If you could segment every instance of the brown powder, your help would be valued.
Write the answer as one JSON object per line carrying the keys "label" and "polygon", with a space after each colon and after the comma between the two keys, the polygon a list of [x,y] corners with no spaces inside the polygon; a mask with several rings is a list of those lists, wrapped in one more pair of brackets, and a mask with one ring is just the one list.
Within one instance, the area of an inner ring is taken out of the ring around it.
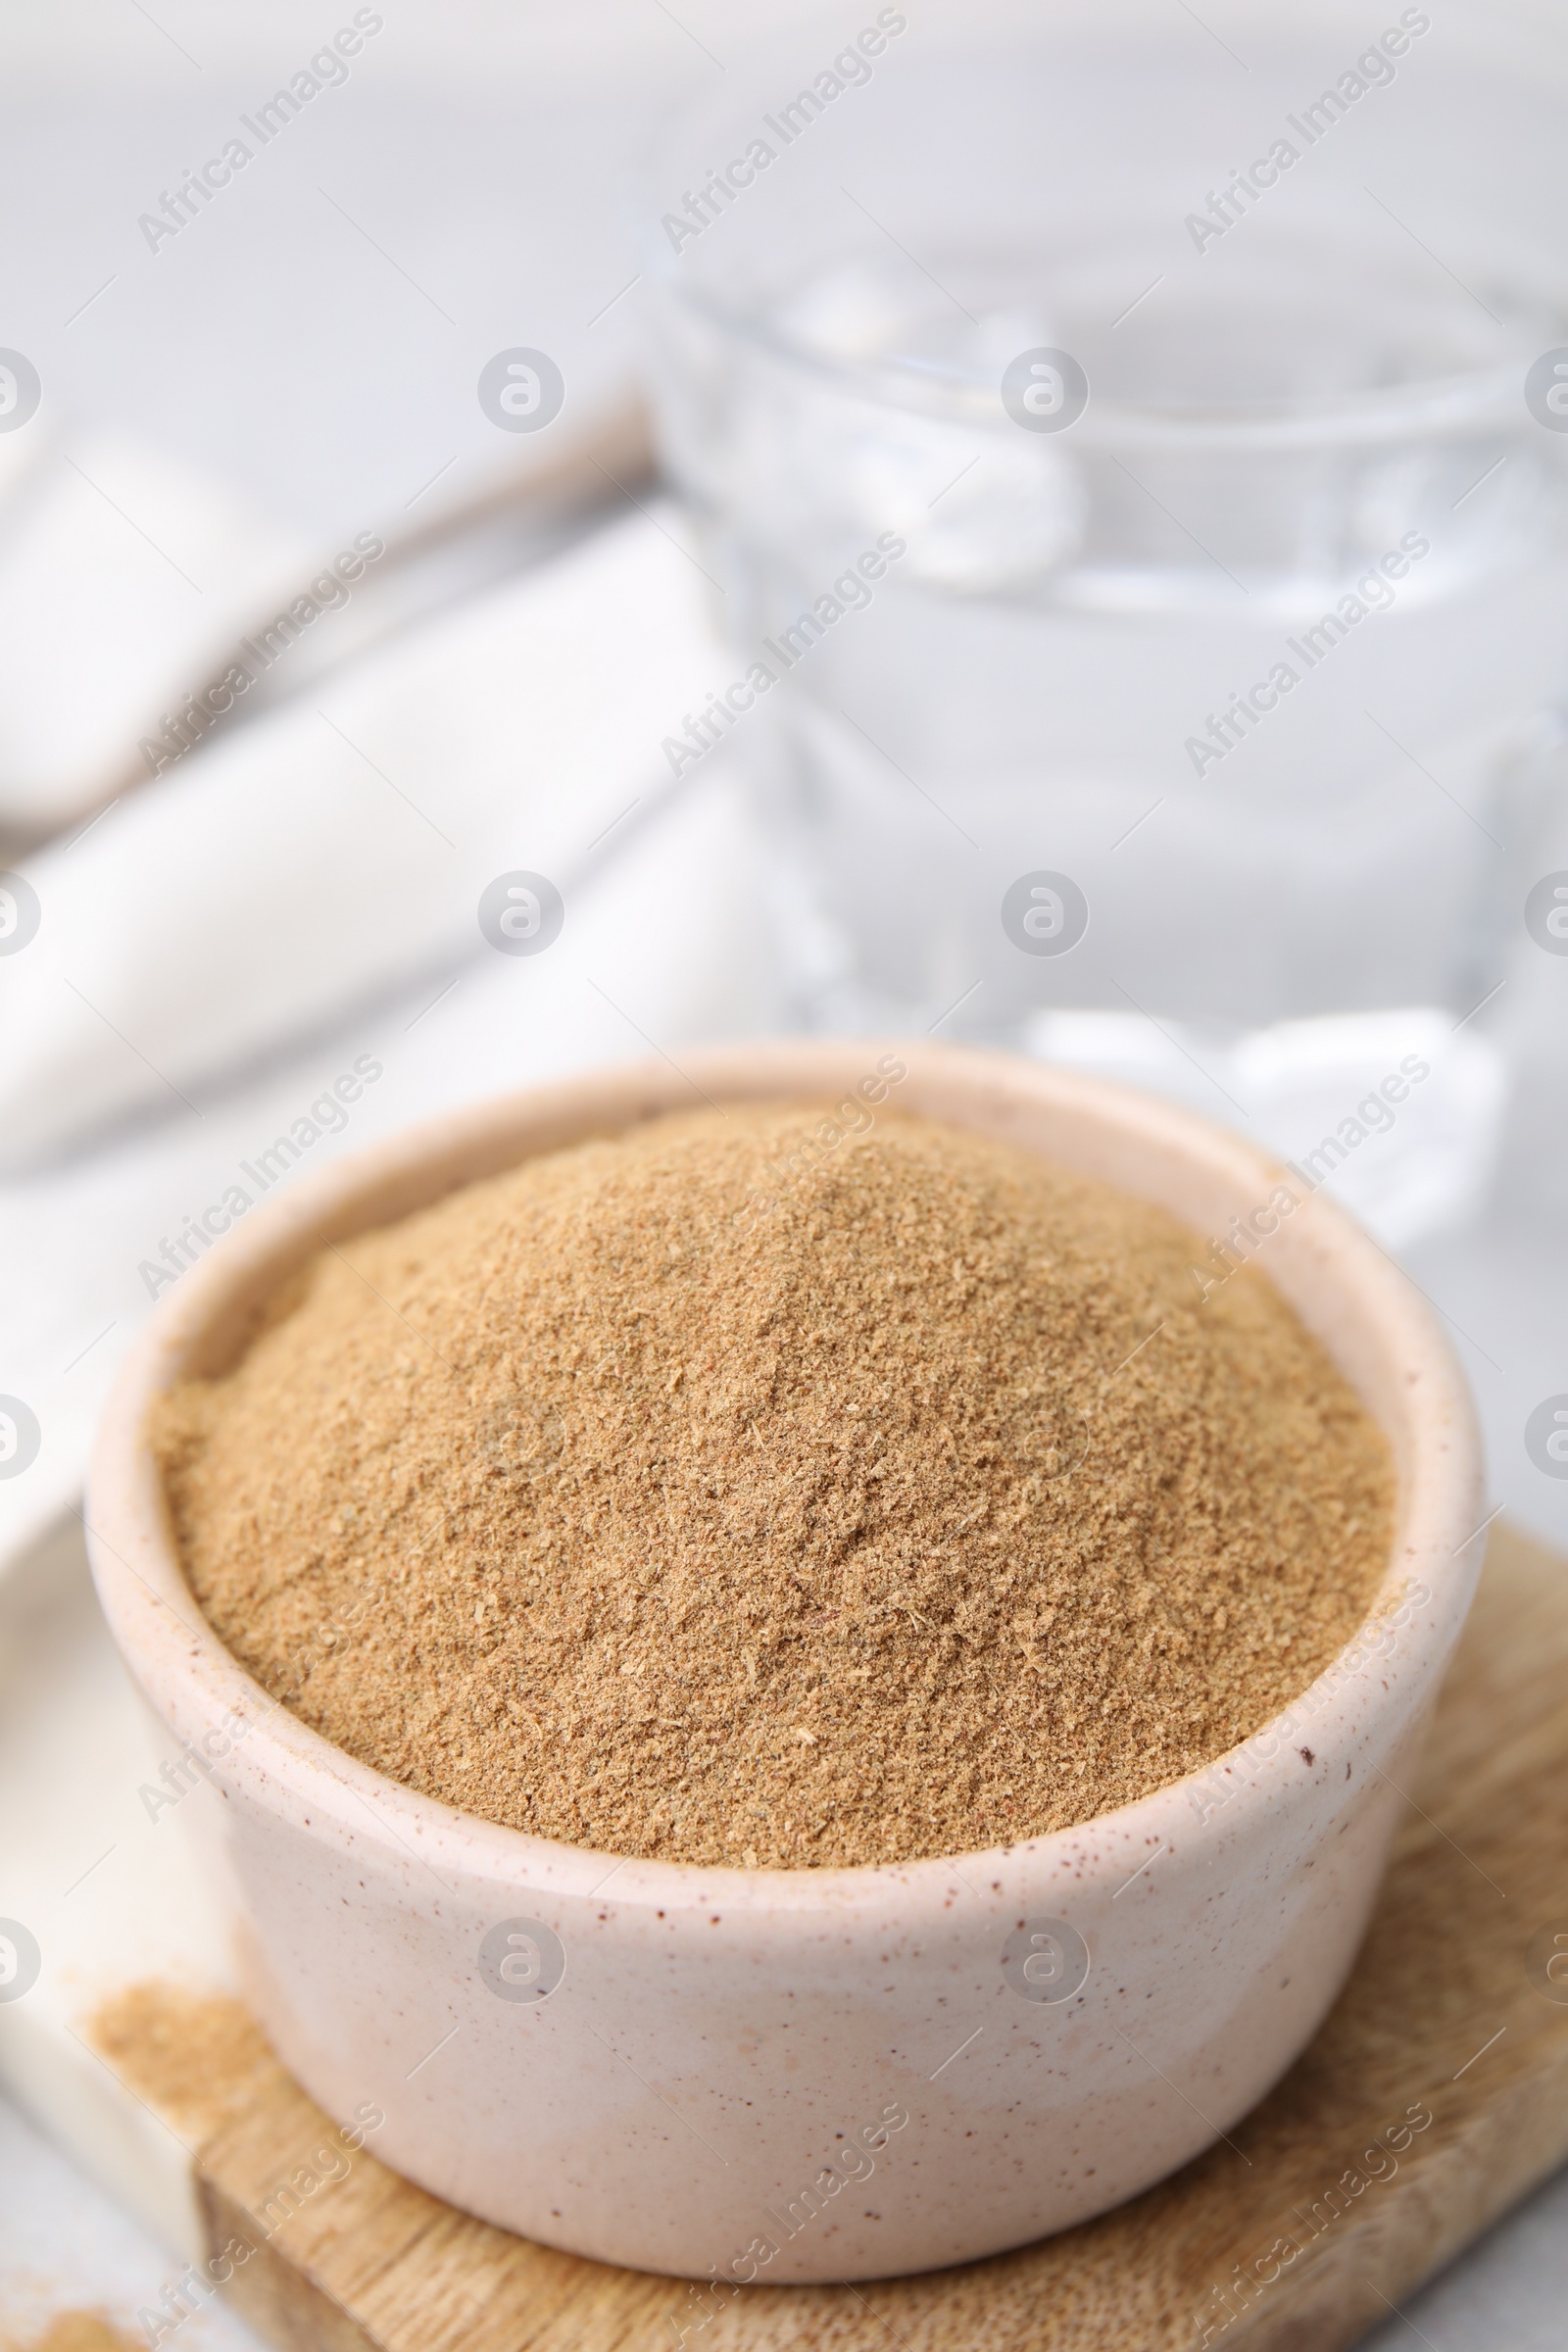
{"label": "brown powder", "polygon": [[[134,2336],[117,2327],[106,2313],[78,2309],[58,2312],[51,2318],[42,2334],[29,2339],[25,2347],[17,2346],[16,2352],[145,2352],[146,2338],[144,2330]],[[8,2336],[4,2341],[9,2348],[13,2340]]]}
{"label": "brown powder", "polygon": [[1166,1213],[984,1138],[900,1116],[826,1149],[808,1177],[799,1153],[819,1110],[741,1106],[669,1119],[535,1160],[316,1259],[234,1370],[166,1398],[154,1426],[189,1581],[216,1629],[263,1685],[325,1737],[398,1780],[483,1817],[619,1855],[751,1866],[857,1865],[977,1849],[1077,1823],[1171,1782],[1248,1737],[1318,1674],[1363,1619],[1390,1553],[1393,1482],[1383,1440],[1316,1343],[1262,1276],[1244,1271],[1201,1302],[1188,1273],[1201,1247]]}
{"label": "brown powder", "polygon": [[195,2143],[207,2138],[239,2107],[276,2062],[259,2028],[240,2002],[224,1995],[197,1994],[157,1979],[125,1985],[99,2005],[88,2023],[88,2038],[130,2090]]}

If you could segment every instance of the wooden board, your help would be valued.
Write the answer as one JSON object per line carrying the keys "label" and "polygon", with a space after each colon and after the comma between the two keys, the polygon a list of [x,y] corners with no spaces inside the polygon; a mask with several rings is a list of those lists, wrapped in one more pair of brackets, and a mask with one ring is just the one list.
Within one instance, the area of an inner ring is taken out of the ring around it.
{"label": "wooden board", "polygon": [[[1568,1983],[1553,1999],[1540,1949],[1543,1928],[1568,1929],[1568,1564],[1515,1534],[1494,1530],[1485,1577],[1366,1945],[1349,1986],[1308,2052],[1233,2138],[1116,2213],[1016,2254],[912,2279],[848,2286],[712,2291],[599,2266],[534,2246],[445,2207],[362,2153],[281,2219],[278,2192],[333,2132],[234,2006],[142,1992],[137,2010],[105,2013],[99,2035],[129,2086],[188,2139],[211,2251],[239,2240],[251,2249],[220,2292],[274,2345],[309,2352],[605,2352],[683,2343],[706,2352],[1158,2352],[1218,2342],[1232,2352],[1328,2352],[1351,2343],[1568,2155]],[[179,2091],[147,2056],[146,2024],[160,2021],[189,2061],[190,2088]],[[1385,2137],[1412,2109],[1432,2119],[1395,2155]]]}

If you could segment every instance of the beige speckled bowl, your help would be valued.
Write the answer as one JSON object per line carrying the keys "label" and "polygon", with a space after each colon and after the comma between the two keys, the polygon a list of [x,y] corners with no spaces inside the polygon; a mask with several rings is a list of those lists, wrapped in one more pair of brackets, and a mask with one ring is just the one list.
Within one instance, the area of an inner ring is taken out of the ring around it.
{"label": "beige speckled bowl", "polygon": [[[334,2116],[372,2100],[386,2111],[374,2152],[441,2196],[534,2239],[645,2269],[746,2281],[844,2279],[926,2269],[1014,2246],[1111,2207],[1185,2161],[1243,2115],[1301,2049],[1341,1987],[1368,1917],[1411,1758],[1470,1598],[1480,1553],[1477,1439],[1460,1372],[1417,1295],[1346,1218],[1245,1144],[1154,1100],[1019,1059],[934,1048],[808,1042],[691,1056],[689,1081],[662,1063],[586,1077],[480,1105],[345,1160],[241,1224],[166,1298],[120,1379],[98,1445],[89,1511],[97,1585],[120,1646],[158,1715],[209,1764],[224,1802],[194,1809],[220,1825],[210,1858],[229,1889],[249,1996],[285,2062]],[[878,1093],[880,1064],[896,1106],[998,1135],[1164,1204],[1205,1237],[1271,1226],[1260,1258],[1390,1436],[1401,1482],[1397,1538],[1374,1617],[1288,1715],[1201,1774],[1087,1825],[1010,1847],[891,1868],[750,1872],[621,1861],[497,1827],[410,1791],[337,1750],[269,1700],[205,1625],[180,1575],[143,1431],[149,1400],[179,1375],[232,1361],[258,1304],[306,1254],[540,1152],[695,1102]]]}

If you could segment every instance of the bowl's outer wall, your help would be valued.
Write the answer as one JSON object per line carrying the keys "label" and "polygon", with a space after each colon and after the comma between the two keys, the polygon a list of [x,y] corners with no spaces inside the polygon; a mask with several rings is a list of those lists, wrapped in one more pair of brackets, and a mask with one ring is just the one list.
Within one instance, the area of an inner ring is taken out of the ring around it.
{"label": "bowl's outer wall", "polygon": [[[101,1594],[123,1652],[159,1714],[208,1766],[218,1799],[198,1806],[207,1863],[228,1889],[249,1995],[285,2062],[334,2116],[382,2107],[374,2152],[440,2195],[532,2238],[644,2269],[778,2283],[930,2269],[1023,2242],[1116,2204],[1229,2130],[1301,2049],[1341,1987],[1370,1912],[1406,1775],[1475,1582],[1479,1485],[1473,1422],[1453,1360],[1412,1293],[1337,1211],[1312,1199],[1282,1222],[1262,1260],[1343,1365],[1389,1435],[1402,1480],[1399,1535],[1375,1628],[1277,1724],[1205,1773],[1091,1824],[1017,1847],[894,1870],[744,1873],[615,1862],[466,1818],[384,1780],[313,1736],[251,1683],[202,1621],[180,1578],[143,1431],[148,1398],[175,1376],[232,1361],[265,1296],[302,1255],[534,1152],[693,1101],[685,1082],[662,1067],[605,1075],[486,1106],[325,1171],[186,1276],[137,1348],[106,1420],[89,1513]],[[1144,1098],[1006,1057],[900,1048],[896,1106],[993,1131],[1166,1203],[1208,1237],[1270,1198],[1282,1173],[1236,1140]],[[687,1061],[712,1099],[838,1096],[874,1071],[886,1049],[857,1045],[756,1048]],[[1020,1998],[1002,1974],[1002,1945],[1023,1921],[1066,1920],[1089,1947],[1088,1980],[1059,2004]],[[498,1998],[478,1970],[480,1938],[510,1919],[540,1921],[561,1938],[565,1974],[538,2004]]]}

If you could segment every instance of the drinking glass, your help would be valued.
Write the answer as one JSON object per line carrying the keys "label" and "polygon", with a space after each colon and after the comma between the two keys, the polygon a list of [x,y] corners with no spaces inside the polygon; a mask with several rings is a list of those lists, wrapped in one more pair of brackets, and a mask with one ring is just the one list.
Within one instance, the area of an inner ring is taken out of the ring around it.
{"label": "drinking glass", "polygon": [[1556,764],[1568,584],[1568,299],[1542,228],[1568,216],[1565,104],[1544,72],[1522,73],[1496,19],[1395,11],[1380,34],[1329,9],[1306,40],[1278,14],[1116,10],[1089,24],[1040,11],[865,9],[819,22],[717,84],[663,131],[645,177],[652,390],[667,467],[689,503],[734,663],[664,750],[679,773],[732,739],[753,783],[792,1015],[806,1029],[899,1030],[1008,1044],[1156,1086],[1267,1140],[1399,1242],[1465,1214],[1485,1185],[1506,1087],[1495,991]]}

